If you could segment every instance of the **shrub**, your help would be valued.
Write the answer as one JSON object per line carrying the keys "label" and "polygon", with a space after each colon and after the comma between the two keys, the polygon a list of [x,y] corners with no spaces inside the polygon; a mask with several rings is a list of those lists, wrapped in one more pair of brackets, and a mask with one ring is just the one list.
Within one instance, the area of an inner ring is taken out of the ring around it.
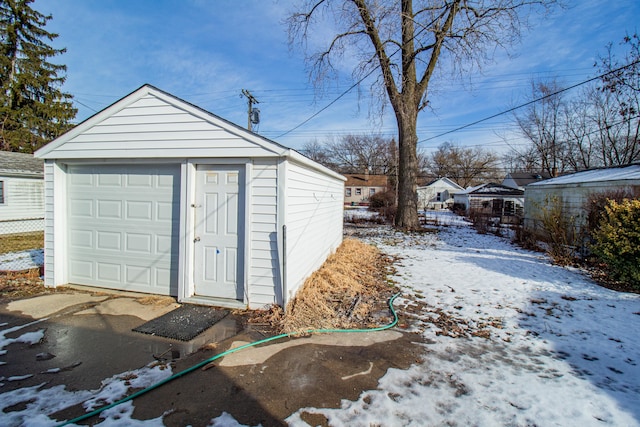
{"label": "shrub", "polygon": [[376,210],[382,208],[390,207],[395,205],[395,193],[392,191],[386,191],[382,192],[378,192],[372,195],[369,199],[369,210]]}
{"label": "shrub", "polygon": [[586,232],[589,236],[597,229],[605,211],[605,208],[610,200],[620,203],[625,199],[636,199],[640,198],[640,187],[633,187],[626,189],[617,189],[601,192],[597,192],[590,194],[585,204],[584,208],[586,212]]}
{"label": "shrub", "polygon": [[567,265],[571,264],[576,260],[577,254],[579,237],[577,231],[575,217],[567,214],[562,202],[557,196],[547,196],[544,202],[544,206],[540,209],[542,213],[539,222],[542,233],[541,237],[544,242],[548,244],[548,252],[555,262],[561,265]]}
{"label": "shrub", "polygon": [[376,193],[369,198],[369,210],[377,211],[380,216],[384,218],[389,222],[393,222],[396,214],[396,196],[394,191],[388,190],[387,191]]}
{"label": "shrub", "polygon": [[594,242],[591,248],[595,256],[607,265],[609,271],[613,278],[629,285],[635,289],[640,291],[640,199],[632,200],[626,199],[619,203],[611,199],[606,206],[598,227],[593,233]]}

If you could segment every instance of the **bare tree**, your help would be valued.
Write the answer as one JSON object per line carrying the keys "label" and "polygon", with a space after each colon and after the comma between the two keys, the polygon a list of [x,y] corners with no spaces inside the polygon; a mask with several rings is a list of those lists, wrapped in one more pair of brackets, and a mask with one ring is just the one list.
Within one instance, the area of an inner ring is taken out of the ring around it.
{"label": "bare tree", "polygon": [[521,135],[532,144],[538,162],[539,170],[547,172],[553,176],[565,170],[565,157],[564,152],[566,148],[565,143],[567,138],[565,134],[566,126],[566,104],[561,94],[556,94],[560,89],[558,82],[552,80],[548,82],[531,82],[531,99],[540,101],[531,104],[523,110],[518,110],[514,115],[515,122]]}
{"label": "bare tree", "polygon": [[446,177],[453,180],[459,185],[466,188],[466,187],[479,184],[486,180],[494,180],[497,176],[497,170],[499,162],[499,157],[495,154],[480,147],[467,148],[457,146],[451,143],[447,142],[438,147],[436,151],[432,153],[427,160],[427,169],[432,176],[441,177]]}
{"label": "bare tree", "polygon": [[363,173],[367,171],[372,174],[381,175],[395,174],[397,159],[395,140],[376,134],[361,135],[353,134],[349,134],[338,137],[334,136],[328,137],[323,145],[315,139],[306,143],[301,150],[302,153],[324,165],[341,173]]}
{"label": "bare tree", "polygon": [[[372,75],[377,76],[373,93],[384,94],[394,111],[398,129],[398,204],[395,226],[409,229],[418,228],[416,186],[418,169],[417,148],[417,114],[427,106],[429,84],[437,71],[467,72],[491,58],[486,55],[496,47],[505,47],[517,40],[530,12],[537,7],[549,8],[556,0],[496,0],[490,1],[446,0],[306,0],[288,19],[290,42],[299,42],[311,52],[307,59],[310,65],[312,81],[321,82],[337,74],[334,64],[348,56],[359,61],[354,67],[353,75],[359,82]],[[310,48],[315,43],[307,43],[315,24],[322,25],[325,32],[328,20],[332,20],[336,35],[323,47]]]}

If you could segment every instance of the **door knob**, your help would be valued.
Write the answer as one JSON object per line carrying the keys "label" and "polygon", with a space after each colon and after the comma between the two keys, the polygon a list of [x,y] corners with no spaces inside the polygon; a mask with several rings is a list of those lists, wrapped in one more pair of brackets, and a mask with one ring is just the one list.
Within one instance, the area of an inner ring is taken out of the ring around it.
{"label": "door knob", "polygon": [[195,237],[194,239],[194,243],[199,242],[200,241],[200,237]]}

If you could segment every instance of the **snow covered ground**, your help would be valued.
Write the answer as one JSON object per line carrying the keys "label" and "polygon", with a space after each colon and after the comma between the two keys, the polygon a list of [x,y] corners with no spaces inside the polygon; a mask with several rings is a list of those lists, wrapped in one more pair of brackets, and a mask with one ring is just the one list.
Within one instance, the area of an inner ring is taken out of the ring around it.
{"label": "snow covered ground", "polygon": [[401,257],[397,279],[406,296],[396,304],[413,314],[414,329],[426,338],[423,361],[407,370],[390,369],[380,381],[377,389],[363,392],[357,402],[343,401],[341,409],[303,408],[286,420],[293,426],[307,425],[298,416],[303,412],[324,414],[334,426],[404,425],[455,426],[640,426],[640,345],[637,332],[640,325],[640,295],[615,292],[599,287],[577,270],[553,266],[543,254],[525,251],[496,236],[480,235],[454,217],[443,213],[437,222],[448,225],[437,234],[407,235],[384,229],[360,233],[361,237],[379,246],[384,252]]}
{"label": "snow covered ground", "polygon": [[[304,412],[323,414],[333,426],[558,426],[640,426],[640,344],[638,337],[640,322],[640,295],[620,293],[599,287],[579,271],[552,265],[545,255],[523,250],[496,236],[476,234],[460,217],[438,213],[437,222],[440,232],[406,235],[385,227],[356,229],[359,237],[377,245],[386,253],[399,257],[396,279],[404,295],[395,301],[408,330],[424,337],[424,358],[407,370],[391,369],[380,379],[377,389],[364,391],[357,401],[344,401],[339,409],[302,408],[286,419],[293,426],[307,426],[300,416]],[[126,373],[104,380],[102,390],[69,392],[60,387],[53,389],[34,387],[0,394],[0,425],[55,426],[45,414],[92,397],[84,404],[87,409],[118,399],[126,392],[125,379],[137,378],[142,388],[171,374],[169,369],[151,366],[132,373]],[[162,419],[139,421],[130,418],[135,404],[128,402],[103,413],[105,421],[99,425],[162,425]],[[38,339],[37,333],[10,339],[4,337],[15,329],[0,331],[0,356],[12,341],[31,342]],[[209,424],[218,427],[239,425],[231,415],[224,413]],[[31,402],[19,411],[4,412],[5,408],[24,401]]]}

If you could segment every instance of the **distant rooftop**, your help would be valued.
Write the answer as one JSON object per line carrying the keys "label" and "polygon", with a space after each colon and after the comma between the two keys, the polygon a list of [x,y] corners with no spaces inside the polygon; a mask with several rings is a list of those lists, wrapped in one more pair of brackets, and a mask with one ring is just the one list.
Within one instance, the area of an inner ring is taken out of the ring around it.
{"label": "distant rooftop", "polygon": [[44,177],[44,160],[34,158],[32,154],[0,151],[0,175],[5,176],[19,176]]}
{"label": "distant rooftop", "polygon": [[640,164],[634,164],[625,166],[588,170],[562,176],[539,182],[530,184],[530,186],[551,185],[560,185],[593,182],[601,182],[627,180],[640,180]]}

